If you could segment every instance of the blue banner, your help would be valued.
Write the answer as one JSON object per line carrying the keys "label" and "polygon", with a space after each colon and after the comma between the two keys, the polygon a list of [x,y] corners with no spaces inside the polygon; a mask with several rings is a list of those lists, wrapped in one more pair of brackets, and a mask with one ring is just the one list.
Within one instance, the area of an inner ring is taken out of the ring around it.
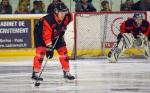
{"label": "blue banner", "polygon": [[32,47],[31,30],[31,20],[29,19],[23,20],[13,19],[11,20],[0,20],[0,48],[30,48]]}

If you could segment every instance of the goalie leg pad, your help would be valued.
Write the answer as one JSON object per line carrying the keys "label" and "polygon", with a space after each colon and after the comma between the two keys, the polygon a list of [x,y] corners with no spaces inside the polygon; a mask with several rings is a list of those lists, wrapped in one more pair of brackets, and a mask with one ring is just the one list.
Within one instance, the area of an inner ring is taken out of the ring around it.
{"label": "goalie leg pad", "polygon": [[148,39],[144,34],[140,33],[137,37],[136,39],[135,37],[134,43],[134,47],[140,48],[138,47],[144,47],[145,46],[144,43],[149,41],[148,40]]}
{"label": "goalie leg pad", "polygon": [[131,48],[133,45],[134,40],[134,36],[130,33],[124,33],[122,34],[125,47],[126,48]]}
{"label": "goalie leg pad", "polygon": [[124,34],[119,34],[117,39],[118,39],[116,46],[115,44],[114,46],[108,54],[108,60],[111,62],[117,62],[117,61],[123,52],[124,52],[125,48],[131,48],[133,46],[134,36],[130,33],[122,33]]}
{"label": "goalie leg pad", "polygon": [[146,49],[145,50],[144,56],[147,58],[150,58],[150,47],[148,37],[141,33],[139,33],[141,34],[137,36],[139,37],[135,39],[134,44],[136,48],[140,48],[139,47]]}
{"label": "goalie leg pad", "polygon": [[113,62],[117,62],[117,61],[121,55],[124,50],[124,46],[125,48],[124,44],[123,39],[122,37],[121,40],[117,42],[118,43],[114,45],[114,46],[108,54],[108,59],[109,61],[115,63]]}
{"label": "goalie leg pad", "polygon": [[108,54],[108,60],[113,63],[117,62],[121,54],[121,52],[122,50],[118,48],[114,48],[116,49],[114,51],[110,51]]}
{"label": "goalie leg pad", "polygon": [[145,51],[144,55],[146,58],[150,58],[150,45],[148,40],[149,39],[145,40],[143,44]]}
{"label": "goalie leg pad", "polygon": [[137,38],[134,40],[133,47],[138,48],[143,46],[143,40],[139,38]]}

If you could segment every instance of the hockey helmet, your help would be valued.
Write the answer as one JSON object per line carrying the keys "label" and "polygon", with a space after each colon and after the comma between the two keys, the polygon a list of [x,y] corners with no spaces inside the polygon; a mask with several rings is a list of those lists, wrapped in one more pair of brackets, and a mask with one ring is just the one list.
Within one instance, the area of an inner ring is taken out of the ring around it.
{"label": "hockey helmet", "polygon": [[141,13],[134,13],[133,18],[138,18],[143,19],[143,14]]}
{"label": "hockey helmet", "polygon": [[55,13],[62,12],[68,12],[68,8],[67,7],[63,2],[58,2],[60,3],[55,4],[54,11]]}

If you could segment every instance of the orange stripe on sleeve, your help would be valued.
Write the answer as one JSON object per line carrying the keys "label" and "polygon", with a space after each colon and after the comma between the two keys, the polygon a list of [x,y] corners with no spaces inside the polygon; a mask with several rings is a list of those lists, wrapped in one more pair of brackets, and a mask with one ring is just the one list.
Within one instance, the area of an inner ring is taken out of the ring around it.
{"label": "orange stripe on sleeve", "polygon": [[43,36],[42,34],[45,44],[47,45],[52,43],[52,39],[51,41],[52,35],[52,29],[46,20],[44,18],[43,23]]}

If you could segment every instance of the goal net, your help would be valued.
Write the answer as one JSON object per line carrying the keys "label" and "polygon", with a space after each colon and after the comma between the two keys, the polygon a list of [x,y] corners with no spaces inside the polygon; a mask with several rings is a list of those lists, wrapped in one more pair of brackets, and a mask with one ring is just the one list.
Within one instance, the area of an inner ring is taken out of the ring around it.
{"label": "goal net", "polygon": [[[134,12],[101,12],[97,13],[77,13],[75,16],[75,58],[95,58],[102,57],[106,56],[112,47],[116,42],[116,37],[119,33],[120,27],[120,25],[123,21],[133,17]],[[128,49],[124,52],[123,56],[139,56],[143,54],[143,49],[139,49],[131,48],[133,49]],[[141,12],[145,18],[146,18],[146,14],[145,12]]]}

